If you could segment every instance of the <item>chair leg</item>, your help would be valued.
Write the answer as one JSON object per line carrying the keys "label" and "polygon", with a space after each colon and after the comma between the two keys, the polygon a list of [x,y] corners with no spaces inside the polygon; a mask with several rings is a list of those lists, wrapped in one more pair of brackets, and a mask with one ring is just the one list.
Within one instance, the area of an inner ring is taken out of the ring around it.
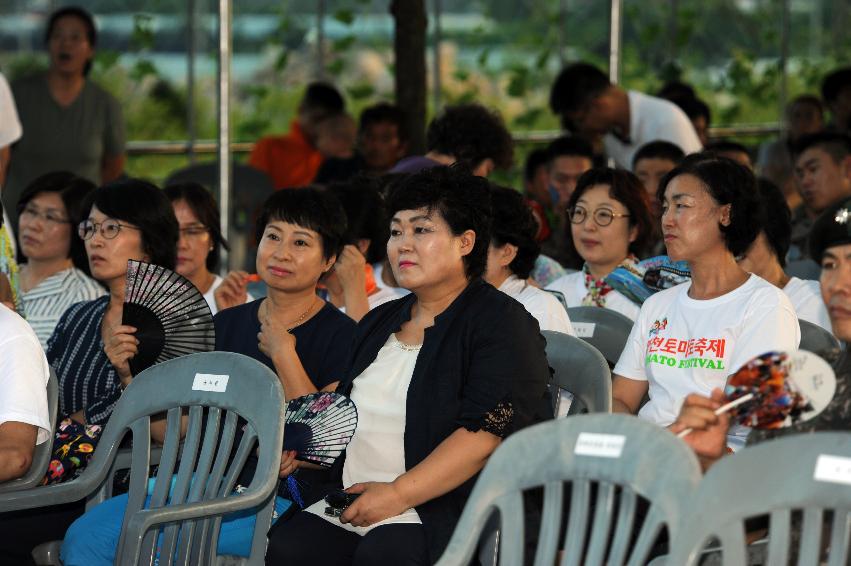
{"label": "chair leg", "polygon": [[62,564],[60,560],[60,552],[62,541],[50,541],[52,542],[43,543],[34,548],[31,554],[36,565],[41,566],[61,566]]}

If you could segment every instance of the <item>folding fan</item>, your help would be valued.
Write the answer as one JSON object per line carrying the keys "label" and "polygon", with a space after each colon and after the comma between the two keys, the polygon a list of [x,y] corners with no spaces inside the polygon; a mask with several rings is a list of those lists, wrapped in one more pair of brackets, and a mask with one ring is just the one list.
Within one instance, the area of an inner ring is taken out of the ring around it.
{"label": "folding fan", "polygon": [[330,467],[348,445],[355,431],[357,423],[357,411],[353,402],[345,396],[330,392],[318,392],[291,400],[288,404],[285,417],[284,443],[283,450],[296,450],[298,460],[309,462],[325,467]]}
{"label": "folding fan", "polygon": [[213,351],[215,344],[215,336],[211,310],[200,291],[186,278],[166,268],[148,263],[130,260],[128,264],[122,323],[137,328],[135,336],[139,340],[138,352],[129,362],[131,373],[135,375],[154,364],[191,353]]}

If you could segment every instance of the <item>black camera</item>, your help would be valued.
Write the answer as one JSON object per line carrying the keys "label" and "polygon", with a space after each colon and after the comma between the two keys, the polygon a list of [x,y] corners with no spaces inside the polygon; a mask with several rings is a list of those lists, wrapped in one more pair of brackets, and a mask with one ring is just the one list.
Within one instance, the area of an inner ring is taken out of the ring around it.
{"label": "black camera", "polygon": [[329,505],[325,509],[325,514],[329,516],[340,517],[347,507],[351,505],[360,494],[351,494],[341,490],[334,490],[325,496],[325,502]]}

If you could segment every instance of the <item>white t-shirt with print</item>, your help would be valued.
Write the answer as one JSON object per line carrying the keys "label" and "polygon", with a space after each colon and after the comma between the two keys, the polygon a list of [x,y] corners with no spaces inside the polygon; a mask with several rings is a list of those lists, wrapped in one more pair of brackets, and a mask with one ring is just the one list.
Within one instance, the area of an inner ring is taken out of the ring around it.
{"label": "white t-shirt with print", "polygon": [[[733,291],[715,299],[697,300],[688,297],[691,281],[657,293],[646,300],[613,373],[634,380],[648,381],[650,399],[640,410],[639,417],[663,426],[673,423],[686,396],[694,392],[708,397],[714,388],[723,388],[729,376],[752,358],[769,351],[790,351],[798,348],[800,332],[796,314],[789,300],[781,290],[753,274],[745,283]],[[743,432],[732,431],[727,443],[734,449],[743,445]]]}
{"label": "white t-shirt with print", "polygon": [[832,328],[828,312],[821,296],[820,283],[814,280],[804,280],[792,277],[783,289],[793,305],[799,319],[818,325],[831,333]]}
{"label": "white t-shirt with print", "polygon": [[[558,291],[562,293],[565,298],[567,304],[569,308],[583,306],[582,301],[588,292],[585,286],[585,277],[583,271],[578,271],[561,277],[545,287],[546,289]],[[636,304],[617,291],[613,290],[605,295],[605,307],[618,312],[626,316],[632,320],[636,320],[640,311],[640,307]]]}
{"label": "white t-shirt with print", "polygon": [[555,331],[575,336],[575,332],[565,309],[556,297],[549,293],[529,284],[526,280],[522,280],[515,275],[511,275],[500,285],[499,290],[505,293],[521,303],[528,312],[537,319],[540,329]]}
{"label": "white t-shirt with print", "polygon": [[49,368],[45,354],[35,333],[23,318],[4,305],[0,304],[0,424],[7,422],[20,422],[38,427],[36,444],[47,441],[52,435],[48,410],[46,387],[49,376]]}

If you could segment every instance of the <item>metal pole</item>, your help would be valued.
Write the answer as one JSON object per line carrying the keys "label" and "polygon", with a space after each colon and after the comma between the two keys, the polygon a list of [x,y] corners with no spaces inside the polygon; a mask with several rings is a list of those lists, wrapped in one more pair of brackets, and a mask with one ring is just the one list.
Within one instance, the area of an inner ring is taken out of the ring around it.
{"label": "metal pole", "polygon": [[433,109],[435,114],[440,110],[442,102],[441,83],[441,60],[440,51],[442,39],[441,19],[442,9],[441,0],[433,0],[434,18],[433,41]]}
{"label": "metal pole", "polygon": [[194,111],[195,71],[196,35],[196,0],[188,0],[187,7],[187,31],[188,39],[187,62],[187,114],[186,118],[187,122],[187,154],[189,163],[194,165],[196,158],[194,146],[196,139],[196,129]]}
{"label": "metal pole", "polygon": [[781,80],[779,92],[779,116],[785,116],[785,108],[788,95],[787,91],[788,85],[788,71],[787,66],[789,50],[790,5],[790,0],[782,0],[781,13],[780,52],[780,58],[779,63],[781,74]]}
{"label": "metal pole", "polygon": [[316,65],[315,75],[317,79],[322,79],[325,74],[324,54],[325,46],[325,39],[324,22],[326,10],[326,0],[317,0],[317,18],[316,22],[317,28]]}
{"label": "metal pole", "polygon": [[670,30],[669,37],[669,58],[671,61],[675,61],[677,57],[678,45],[678,34],[679,0],[670,0],[670,11],[669,26]]}
{"label": "metal pole", "polygon": [[566,60],[567,31],[568,13],[568,0],[559,0],[559,25],[557,37],[558,37],[558,56],[561,67],[565,66]]}
{"label": "metal pole", "polygon": [[[219,182],[219,202],[221,214],[221,231],[225,238],[229,237],[229,228],[231,185],[232,176],[230,150],[230,102],[232,39],[231,32],[232,0],[219,0],[219,29],[218,116],[219,125],[218,148]],[[229,258],[226,254],[221,263],[227,270]]]}
{"label": "metal pole", "polygon": [[610,42],[609,65],[609,79],[612,84],[618,84],[620,81],[620,56],[622,28],[622,0],[611,0],[610,23]]}

